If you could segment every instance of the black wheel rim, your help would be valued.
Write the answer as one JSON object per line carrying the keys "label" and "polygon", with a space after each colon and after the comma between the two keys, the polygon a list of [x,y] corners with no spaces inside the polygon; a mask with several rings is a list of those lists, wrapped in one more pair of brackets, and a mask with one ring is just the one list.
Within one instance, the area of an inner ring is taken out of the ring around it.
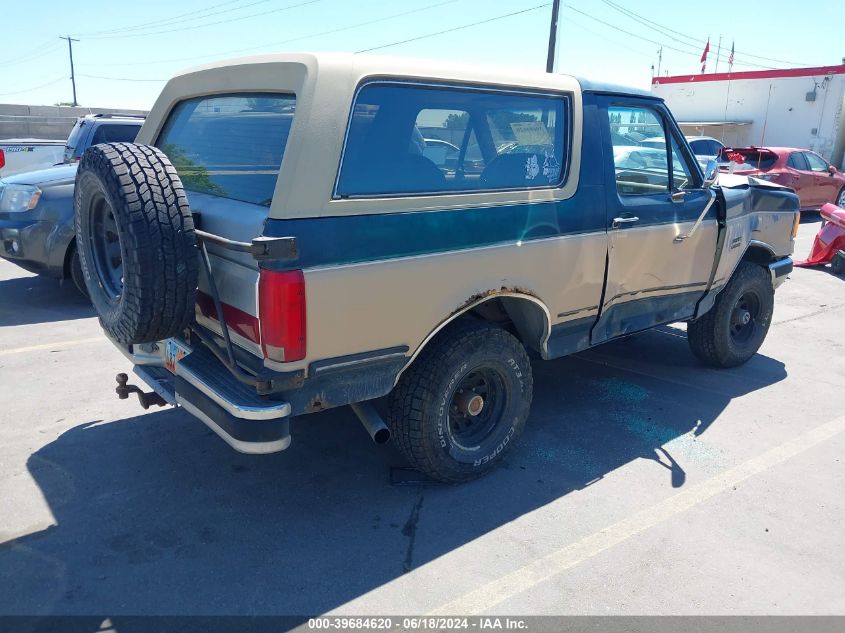
{"label": "black wheel rim", "polygon": [[112,301],[116,301],[120,298],[123,288],[123,258],[120,237],[113,210],[107,200],[103,196],[99,195],[92,200],[89,228],[89,241],[91,245],[94,266],[98,277],[105,292]]}
{"label": "black wheel rim", "polygon": [[753,339],[759,327],[759,320],[761,309],[761,302],[759,297],[756,292],[748,291],[739,297],[731,314],[731,337],[734,342],[740,345],[746,344]]}
{"label": "black wheel rim", "polygon": [[[471,451],[479,449],[482,442],[491,435],[501,420],[507,405],[507,395],[505,379],[500,370],[491,366],[482,366],[474,369],[465,375],[452,395],[449,409],[447,426],[450,438],[461,449]],[[480,398],[481,407],[479,412],[477,410]]]}

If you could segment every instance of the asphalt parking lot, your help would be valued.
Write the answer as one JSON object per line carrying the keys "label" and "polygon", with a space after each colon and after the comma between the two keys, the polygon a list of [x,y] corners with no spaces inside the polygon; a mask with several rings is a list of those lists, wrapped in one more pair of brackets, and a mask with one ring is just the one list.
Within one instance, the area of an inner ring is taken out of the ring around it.
{"label": "asphalt parking lot", "polygon": [[[535,363],[535,402],[524,438],[503,467],[482,480],[458,487],[390,482],[402,460],[390,447],[376,447],[347,408],[293,421],[291,449],[265,457],[239,455],[187,413],[173,409],[144,412],[134,400],[120,402],[114,394],[114,376],[130,365],[103,337],[93,312],[71,286],[32,276],[0,260],[0,586],[0,614],[376,614],[475,613],[528,614],[845,614],[845,407],[845,351],[842,326],[845,315],[845,280],[822,270],[796,270],[777,294],[774,323],[760,354],[741,369],[719,371],[701,367],[689,353],[683,328],[661,328],[558,361]],[[810,216],[801,227],[797,255],[807,254],[819,220]]]}

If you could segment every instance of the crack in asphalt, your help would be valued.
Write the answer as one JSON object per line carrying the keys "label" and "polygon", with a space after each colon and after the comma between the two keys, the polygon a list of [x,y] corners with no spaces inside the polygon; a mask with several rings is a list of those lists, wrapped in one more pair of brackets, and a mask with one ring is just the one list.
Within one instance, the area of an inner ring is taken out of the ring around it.
{"label": "crack in asphalt", "polygon": [[420,485],[418,497],[414,505],[406,522],[401,531],[404,536],[408,537],[409,540],[403,565],[404,573],[410,572],[412,566],[413,554],[417,529],[421,507],[422,507],[424,498],[424,488]]}

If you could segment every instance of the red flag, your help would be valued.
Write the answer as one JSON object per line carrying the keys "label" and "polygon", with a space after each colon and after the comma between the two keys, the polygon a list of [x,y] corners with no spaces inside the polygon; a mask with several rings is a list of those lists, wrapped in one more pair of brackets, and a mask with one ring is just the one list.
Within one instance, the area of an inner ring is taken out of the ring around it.
{"label": "red flag", "polygon": [[704,73],[706,68],[706,64],[707,56],[710,50],[709,36],[707,42],[702,54],[700,61],[702,64],[701,72]]}

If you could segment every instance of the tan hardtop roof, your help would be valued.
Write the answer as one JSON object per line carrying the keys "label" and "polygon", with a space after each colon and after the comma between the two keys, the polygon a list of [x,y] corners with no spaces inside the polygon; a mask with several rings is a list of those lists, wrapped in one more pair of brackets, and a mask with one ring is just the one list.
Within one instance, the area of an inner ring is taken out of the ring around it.
{"label": "tan hardtop roof", "polygon": [[174,75],[174,79],[210,70],[272,64],[302,64],[309,67],[317,67],[325,80],[325,75],[336,75],[339,80],[346,80],[350,77],[379,76],[426,78],[459,82],[475,82],[546,89],[571,91],[580,89],[580,83],[574,76],[562,74],[551,74],[522,67],[458,63],[452,61],[353,53],[275,53],[227,59],[186,69]]}

